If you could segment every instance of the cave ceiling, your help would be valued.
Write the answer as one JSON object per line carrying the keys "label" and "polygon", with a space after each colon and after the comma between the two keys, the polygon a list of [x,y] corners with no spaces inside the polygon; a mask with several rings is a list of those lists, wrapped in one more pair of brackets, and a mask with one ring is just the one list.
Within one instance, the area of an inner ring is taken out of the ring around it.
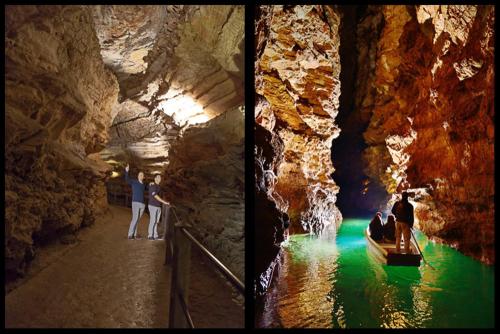
{"label": "cave ceiling", "polygon": [[105,161],[116,166],[125,160],[138,167],[153,172],[161,171],[168,162],[168,151],[171,143],[183,130],[192,125],[204,123],[242,104],[244,100],[244,6],[188,6],[182,5],[156,6],[122,6],[104,5],[92,7],[95,29],[100,44],[103,61],[116,75],[120,91],[117,103],[113,109],[113,123],[110,129],[110,141],[101,155]]}

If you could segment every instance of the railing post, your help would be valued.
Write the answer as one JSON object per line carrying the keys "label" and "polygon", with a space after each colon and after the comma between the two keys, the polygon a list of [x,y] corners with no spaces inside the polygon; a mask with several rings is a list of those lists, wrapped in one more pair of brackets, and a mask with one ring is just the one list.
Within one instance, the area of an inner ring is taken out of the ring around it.
{"label": "railing post", "polygon": [[170,297],[169,322],[169,328],[188,328],[189,324],[184,313],[180,300],[180,298],[184,298],[185,305],[188,305],[190,273],[191,247],[189,240],[183,235],[181,227],[174,227],[174,234],[173,239],[174,247],[172,271]]}

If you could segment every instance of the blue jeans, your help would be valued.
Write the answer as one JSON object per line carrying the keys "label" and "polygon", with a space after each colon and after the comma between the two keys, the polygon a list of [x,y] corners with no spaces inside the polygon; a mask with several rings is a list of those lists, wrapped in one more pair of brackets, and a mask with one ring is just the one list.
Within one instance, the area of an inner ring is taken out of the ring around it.
{"label": "blue jeans", "polygon": [[154,206],[150,205],[148,205],[148,207],[150,215],[150,221],[148,229],[148,237],[151,237],[158,238],[158,231],[157,233],[158,224],[161,214],[161,207]]}
{"label": "blue jeans", "polygon": [[137,226],[140,219],[144,213],[145,208],[145,204],[140,202],[132,202],[132,218],[129,229],[128,233],[128,237],[132,236],[136,237],[137,233]]}

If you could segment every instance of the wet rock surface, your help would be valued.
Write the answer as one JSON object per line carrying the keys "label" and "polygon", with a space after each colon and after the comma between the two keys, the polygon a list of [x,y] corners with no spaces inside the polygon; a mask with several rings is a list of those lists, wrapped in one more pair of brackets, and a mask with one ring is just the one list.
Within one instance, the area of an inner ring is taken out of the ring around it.
{"label": "wet rock surface", "polygon": [[285,230],[290,225],[289,218],[284,209],[279,209],[283,204],[282,198],[273,191],[277,179],[276,174],[279,165],[283,159],[284,144],[277,134],[270,132],[256,123],[255,128],[255,171],[256,175],[255,192],[255,217],[254,276],[254,292],[257,297],[262,296],[270,286],[274,271],[278,263],[281,250],[281,243],[286,239]]}
{"label": "wet rock surface", "polygon": [[364,135],[369,146],[365,151],[368,175],[384,185],[389,195],[403,189],[411,189],[415,194],[414,201],[419,228],[428,235],[486,263],[494,263],[494,163],[493,159],[494,143],[493,106],[494,88],[494,10],[492,6],[382,6],[385,24],[379,38],[377,58],[374,63],[374,80],[370,90],[375,89],[376,94],[366,94],[361,103],[372,110],[370,124]]}
{"label": "wet rock surface", "polygon": [[[130,208],[110,206],[110,211],[99,219],[92,228],[81,230],[77,237],[77,242],[70,246],[52,244],[34,261],[33,269],[23,281],[12,287],[5,299],[6,328],[24,327],[29,328],[37,327],[92,328],[166,328],[168,324],[169,298],[171,268],[164,265],[165,245],[163,241],[127,240],[126,233],[131,215]],[[195,327],[244,327],[243,302],[201,255],[193,251],[192,255],[189,306]],[[148,220],[145,214],[139,224],[139,235],[146,236]]]}

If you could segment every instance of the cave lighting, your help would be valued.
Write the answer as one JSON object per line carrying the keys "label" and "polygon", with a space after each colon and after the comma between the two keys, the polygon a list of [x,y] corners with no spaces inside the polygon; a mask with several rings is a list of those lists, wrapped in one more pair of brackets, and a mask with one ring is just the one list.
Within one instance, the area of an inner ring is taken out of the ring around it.
{"label": "cave lighting", "polygon": [[158,109],[162,110],[166,114],[172,117],[176,123],[180,126],[190,125],[204,123],[210,119],[209,116],[204,113],[203,107],[195,101],[192,97],[185,95],[180,91],[171,88],[168,93],[160,97],[160,99],[165,99],[159,103]]}
{"label": "cave lighting", "polygon": [[121,173],[119,173],[115,171],[113,171],[111,175],[111,178],[115,178],[121,175],[119,174]]}

